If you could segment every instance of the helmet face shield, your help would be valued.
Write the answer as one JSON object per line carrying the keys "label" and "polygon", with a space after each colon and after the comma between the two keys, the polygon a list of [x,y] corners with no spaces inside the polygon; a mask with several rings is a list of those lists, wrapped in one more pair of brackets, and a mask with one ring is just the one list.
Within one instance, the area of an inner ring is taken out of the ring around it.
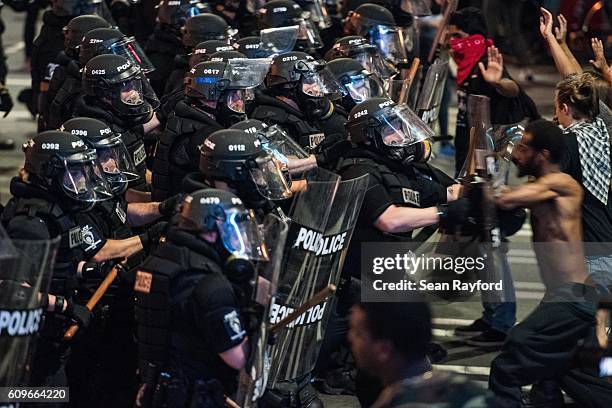
{"label": "helmet face shield", "polygon": [[383,57],[395,64],[408,62],[406,50],[405,31],[397,27],[393,27],[379,25],[371,29],[371,40],[378,48]]}
{"label": "helmet face shield", "polygon": [[293,50],[298,39],[299,25],[292,26],[266,29],[260,31],[260,35],[261,45],[260,49],[264,52],[270,55],[288,52]]}
{"label": "helmet face shield", "polygon": [[265,261],[269,260],[265,243],[258,228],[253,211],[238,207],[231,207],[224,210],[219,206],[218,216],[216,218],[216,222],[220,237],[224,246],[231,254],[253,260]]}
{"label": "helmet face shield", "polygon": [[122,103],[129,106],[137,106],[143,104],[145,100],[141,81],[135,78],[124,82],[120,84],[120,94],[119,96]]}
{"label": "helmet face shield", "polygon": [[394,148],[405,147],[431,139],[435,136],[435,132],[430,128],[413,112],[405,105],[396,105],[383,108],[374,115],[381,124],[379,132],[382,142],[385,146]]}
{"label": "helmet face shield", "polygon": [[274,125],[261,130],[257,134],[263,148],[272,154],[277,159],[283,163],[287,164],[290,158],[297,158],[302,159],[308,157],[308,154],[281,128],[277,125]]}
{"label": "helmet face shield", "polygon": [[305,12],[305,17],[299,21],[299,26],[297,36],[297,40],[307,43],[307,48],[318,49],[323,47],[323,42],[321,38],[320,34],[317,28],[313,22],[309,18],[309,13]]}
{"label": "helmet face shield", "polygon": [[113,195],[110,187],[106,180],[102,175],[103,171],[97,159],[96,153],[93,149],[84,153],[71,156],[64,160],[65,171],[60,174],[60,184],[62,189],[71,199],[82,202],[93,203],[110,199]]}
{"label": "helmet face shield", "polygon": [[332,25],[332,20],[326,7],[326,6],[322,0],[312,0],[307,2],[305,6],[310,15],[310,19],[320,30],[329,29]]}
{"label": "helmet face shield", "polygon": [[372,97],[380,97],[385,96],[385,94],[382,82],[378,79],[376,75],[370,74],[364,71],[360,74],[352,75],[347,78],[348,82],[344,82],[344,86],[355,103],[360,103]]}
{"label": "helmet face shield", "polygon": [[366,50],[350,57],[356,60],[368,71],[375,74],[380,78],[384,80],[387,80],[398,73],[398,72],[389,62],[385,61],[374,47],[371,49]]}
{"label": "helmet face shield", "polygon": [[111,53],[122,56],[133,62],[135,64],[141,67],[142,72],[147,73],[154,71],[155,67],[148,58],[145,53],[137,42],[134,37],[128,37],[109,46]]}
{"label": "helmet face shield", "polygon": [[238,89],[236,90],[230,90],[227,95],[226,100],[227,107],[234,112],[242,114],[246,112],[246,104],[250,101],[254,100],[254,93],[252,89]]}
{"label": "helmet face shield", "polygon": [[297,61],[295,69],[301,73],[301,89],[304,94],[314,97],[327,97],[333,100],[339,99],[346,94],[346,92],[330,71],[325,68],[324,64],[320,64],[316,62]]}
{"label": "helmet face shield", "polygon": [[286,165],[269,153],[256,158],[251,165],[250,173],[253,181],[259,193],[264,197],[271,200],[281,200],[289,198],[292,194],[289,188],[287,177]]}
{"label": "helmet face shield", "polygon": [[95,147],[99,163],[104,175],[110,186],[114,194],[119,194],[126,190],[128,182],[136,180],[139,176],[131,157],[119,135],[109,139],[105,139],[104,143],[100,143]]}

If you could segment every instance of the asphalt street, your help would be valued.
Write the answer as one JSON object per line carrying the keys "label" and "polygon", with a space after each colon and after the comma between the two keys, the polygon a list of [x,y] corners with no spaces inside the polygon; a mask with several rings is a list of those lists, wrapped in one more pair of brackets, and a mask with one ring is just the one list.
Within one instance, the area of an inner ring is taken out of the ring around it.
{"label": "asphalt street", "polygon": [[[23,163],[23,156],[20,145],[35,133],[35,122],[25,106],[17,102],[16,98],[20,90],[29,86],[30,80],[29,74],[24,67],[22,32],[24,13],[15,13],[6,6],[1,13],[6,26],[3,39],[10,69],[7,83],[15,101],[15,107],[8,117],[0,120],[0,138],[14,138],[18,147],[13,151],[0,151],[0,202],[5,203],[9,197],[8,188],[10,178],[14,176]],[[465,374],[486,386],[490,363],[497,352],[468,346],[453,335],[453,330],[456,326],[470,323],[479,316],[482,310],[477,296],[469,301],[434,305],[434,334],[438,342],[448,349],[449,355],[445,362],[435,367],[440,370]],[[531,235],[530,226],[526,225],[512,238],[513,242],[522,243],[521,249],[511,249],[508,255],[516,289],[518,312],[518,320],[522,319],[532,310],[544,293],[544,287],[540,281],[537,266],[529,245]],[[552,103],[554,84],[559,78],[552,65],[548,67],[533,67],[534,81],[522,84],[533,99],[544,116],[550,118],[554,112]],[[353,407],[358,406],[356,399],[351,397],[325,396],[326,407]],[[434,164],[451,172],[453,161],[439,156],[434,159]],[[456,108],[451,106],[450,113],[451,123],[450,128],[453,133]],[[513,76],[519,80],[522,76],[516,68],[509,67]],[[512,183],[521,182],[513,178]]]}

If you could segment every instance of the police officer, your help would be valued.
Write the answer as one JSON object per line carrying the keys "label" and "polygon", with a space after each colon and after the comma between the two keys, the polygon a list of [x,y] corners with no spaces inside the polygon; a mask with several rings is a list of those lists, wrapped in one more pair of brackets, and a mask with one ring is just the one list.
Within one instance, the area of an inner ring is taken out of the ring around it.
{"label": "police officer", "polygon": [[241,38],[234,43],[236,50],[244,54],[249,58],[256,58],[267,57],[266,53],[262,49],[261,38],[258,36],[248,36]]}
{"label": "police officer", "polygon": [[73,18],[64,29],[64,50],[58,54],[56,61],[58,65],[53,72],[46,95],[41,101],[41,117],[38,123],[45,129],[57,129],[63,122],[71,117],[74,109],[74,101],[80,90],[81,75],[80,71],[83,65],[79,65],[79,50],[83,37],[89,32],[97,28],[110,28],[110,23],[96,15],[84,15]]}
{"label": "police officer", "polygon": [[[262,6],[257,12],[258,25],[260,30],[267,29],[297,26],[297,30],[294,34],[296,41],[293,49],[316,55],[317,50],[323,47],[323,43],[319,32],[317,28],[308,17],[300,5],[291,0],[273,0]],[[291,49],[287,49],[283,51],[291,51]]]}
{"label": "police officer", "polygon": [[327,67],[337,80],[343,87],[345,91],[345,95],[335,103],[340,105],[349,113],[355,105],[373,97],[380,97],[385,96],[384,86],[381,79],[377,75],[366,70],[358,61],[348,58],[339,58],[328,62]]}
{"label": "police officer", "polygon": [[217,40],[226,42],[229,46],[231,42],[233,32],[225,21],[220,17],[210,13],[204,13],[192,17],[187,20],[182,30],[182,42],[184,49],[184,53],[179,54],[175,57],[173,71],[170,77],[174,81],[168,81],[164,89],[164,95],[168,94],[182,86],[182,81],[190,67],[189,64],[189,55],[199,43],[209,40]]}
{"label": "police officer", "polygon": [[216,407],[225,405],[223,395],[230,395],[236,390],[238,370],[245,366],[249,351],[246,347],[248,334],[251,328],[243,312],[250,290],[250,282],[256,278],[252,261],[267,261],[266,250],[253,215],[236,195],[226,191],[208,188],[196,191],[186,196],[176,223],[167,232],[166,239],[151,256],[146,259],[139,271],[136,281],[140,371],[143,382],[136,401],[138,407],[162,406],[173,407]]}
{"label": "police officer", "polygon": [[83,77],[83,88],[84,94],[78,99],[75,110],[77,115],[96,118],[108,124],[114,132],[121,134],[124,142],[138,171],[139,178],[130,182],[127,198],[129,202],[138,201],[149,201],[144,198],[135,196],[133,189],[143,192],[147,190],[146,181],[146,165],[145,160],[147,155],[144,142],[145,135],[158,126],[158,122],[154,115],[154,110],[160,104],[147,80],[138,66],[122,56],[109,54],[110,55],[100,55],[91,59],[84,68]]}
{"label": "police officer", "polygon": [[182,47],[181,36],[181,29],[188,18],[209,11],[208,6],[197,0],[179,0],[181,1],[161,0],[157,8],[157,17],[154,30],[147,42],[145,49],[147,55],[156,69],[149,75],[149,79],[154,90],[158,95],[162,95],[166,81],[172,71],[175,57],[180,51]]}
{"label": "police officer", "polygon": [[[93,321],[84,339],[75,345],[68,371],[70,382],[74,389],[71,399],[78,405],[89,406],[100,405],[126,405],[132,400],[136,385],[136,345],[134,341],[133,279],[130,274],[142,262],[144,253],[148,253],[158,240],[165,223],[150,225],[162,215],[170,215],[178,203],[178,196],[163,203],[127,203],[123,197],[129,181],[139,176],[119,135],[115,135],[107,124],[95,119],[76,117],[64,123],[61,130],[80,135],[87,144],[96,150],[103,173],[113,191],[113,198],[98,204],[89,214],[107,240],[98,255],[123,249],[114,242],[123,244],[126,250],[131,243],[140,244],[142,250],[127,258],[118,284],[111,286],[96,308]],[[103,269],[97,264],[89,262],[83,268],[89,276],[101,278],[108,272],[108,268]],[[142,234],[136,235],[131,227],[150,224]],[[89,372],[97,372],[95,376],[86,375]],[[86,298],[92,294],[85,290]]]}
{"label": "police officer", "polygon": [[40,33],[33,43],[31,64],[32,92],[28,107],[31,113],[35,116],[39,111],[39,95],[47,91],[49,82],[52,76],[54,70],[57,65],[56,60],[59,52],[63,50],[64,46],[64,35],[62,31],[72,18],[79,14],[75,9],[75,2],[71,0],[51,0],[51,9],[43,12],[43,23]]}
{"label": "police officer", "polygon": [[[350,113],[347,125],[350,139],[355,146],[343,155],[337,166],[338,172],[345,180],[368,174],[369,184],[349,249],[343,272],[343,277],[360,279],[360,242],[399,242],[412,240],[411,230],[438,224],[446,229],[463,224],[468,218],[470,206],[466,198],[460,198],[461,187],[441,171],[426,163],[431,153],[430,139],[435,134],[417,116],[404,105],[396,105],[392,100],[385,98],[373,98],[355,106]],[[368,390],[358,389],[361,398],[369,398],[362,394]],[[433,345],[430,350],[444,353]],[[342,322],[339,316],[334,323]]]}
{"label": "police officer", "polygon": [[216,52],[227,51],[235,51],[234,47],[226,42],[219,40],[208,40],[197,44],[194,48],[190,55],[189,63],[190,67],[193,67],[199,63],[210,60],[210,56]]}
{"label": "police officer", "polygon": [[180,191],[182,179],[186,174],[196,171],[199,158],[199,148],[206,137],[214,132],[246,118],[245,113],[247,90],[241,89],[231,89],[231,82],[223,78],[228,68],[227,63],[207,61],[198,64],[190,70],[185,80],[185,97],[176,106],[168,121],[165,129],[158,141],[153,165],[152,200],[162,200]]}
{"label": "police officer", "polygon": [[334,146],[338,143],[346,140],[346,132],[344,125],[346,118],[345,113],[330,99],[339,99],[344,91],[329,71],[325,69],[325,64],[315,60],[310,56],[300,51],[292,51],[275,56],[265,79],[266,90],[262,92],[256,92],[254,109],[247,112],[249,118],[257,119],[269,124],[278,124],[304,148],[318,153],[319,166],[330,166],[335,160]]}
{"label": "police officer", "polygon": [[399,72],[394,65],[382,57],[377,47],[371,44],[362,36],[346,36],[337,40],[329,51],[324,55],[327,62],[337,58],[351,58],[361,63],[364,68],[370,72],[376,74],[385,81],[388,80]]}
{"label": "police officer", "polygon": [[87,216],[87,212],[97,204],[110,198],[112,194],[102,174],[95,151],[91,149],[78,137],[69,133],[57,131],[48,131],[39,134],[25,145],[25,164],[19,176],[12,179],[10,188],[13,196],[8,202],[1,219],[9,236],[15,239],[49,239],[60,237],[60,245],[56,256],[45,322],[33,361],[31,384],[41,386],[67,386],[65,366],[69,353],[69,345],[62,341],[63,333],[73,320],[84,326],[89,324],[90,312],[83,306],[78,304],[74,298],[79,278],[88,279],[83,267],[86,260],[93,260],[105,243],[104,237]]}

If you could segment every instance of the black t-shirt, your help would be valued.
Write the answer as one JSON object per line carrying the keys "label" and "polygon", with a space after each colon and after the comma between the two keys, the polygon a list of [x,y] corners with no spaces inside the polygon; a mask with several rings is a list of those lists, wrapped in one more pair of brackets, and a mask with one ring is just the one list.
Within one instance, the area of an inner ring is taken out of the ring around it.
{"label": "black t-shirt", "polygon": [[[612,197],[609,190],[607,206],[600,201],[587,189],[583,189],[584,193],[584,197],[582,205],[582,215],[583,237],[584,242],[593,242],[608,243],[612,242]],[[564,161],[562,165],[562,171],[570,175],[578,182],[582,185],[582,170],[577,139],[574,133],[564,134],[567,149]],[[587,254],[610,254],[609,244],[607,251],[603,248],[596,248],[592,244],[587,246]]]}
{"label": "black t-shirt", "polygon": [[184,350],[174,356],[181,359],[181,366],[185,375],[192,380],[201,379],[207,380],[213,378],[219,380],[227,393],[233,392],[237,385],[236,380],[238,372],[229,366],[220,358],[219,354],[239,345],[246,336],[246,330],[239,309],[238,303],[231,284],[221,273],[209,273],[200,279],[185,303],[183,319],[187,326],[192,328],[191,332],[194,337],[193,346],[190,353]]}

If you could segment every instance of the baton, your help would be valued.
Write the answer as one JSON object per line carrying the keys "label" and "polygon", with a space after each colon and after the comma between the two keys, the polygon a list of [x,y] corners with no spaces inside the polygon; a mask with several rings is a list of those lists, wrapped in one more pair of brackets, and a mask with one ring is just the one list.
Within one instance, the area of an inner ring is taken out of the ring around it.
{"label": "baton", "polygon": [[292,321],[296,319],[310,308],[320,303],[330,296],[335,293],[337,288],[336,285],[330,284],[318,292],[309,299],[295,310],[287,316],[277,323],[271,326],[270,329],[272,333],[280,331]]}
{"label": "baton", "polygon": [[450,17],[450,13],[456,11],[458,4],[458,0],[448,0],[443,14],[443,18],[441,24],[438,28],[437,32],[428,56],[428,62],[431,64],[435,56],[436,51],[438,47],[441,43],[443,39],[443,34],[445,33]]}
{"label": "baton", "polygon": [[[115,265],[107,275],[85,306],[91,311],[95,307],[117,276],[117,268]],[[68,341],[72,339],[78,330],[79,328],[78,324],[72,324],[65,333],[63,339],[64,341]]]}
{"label": "baton", "polygon": [[409,69],[403,84],[400,92],[399,101],[403,101],[407,100],[407,95],[406,95],[411,88],[418,69],[420,64],[420,59],[417,57],[415,57],[412,62],[410,69]]}
{"label": "baton", "polygon": [[242,408],[237,403],[228,397],[226,396],[224,396],[224,401],[226,406],[230,408]]}

